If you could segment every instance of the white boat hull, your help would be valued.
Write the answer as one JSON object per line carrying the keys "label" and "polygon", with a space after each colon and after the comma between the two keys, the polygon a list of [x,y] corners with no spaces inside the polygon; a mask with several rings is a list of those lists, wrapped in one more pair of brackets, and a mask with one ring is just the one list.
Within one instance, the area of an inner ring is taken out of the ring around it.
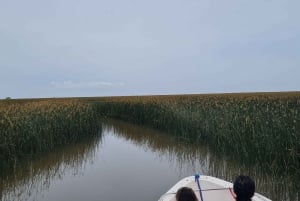
{"label": "white boat hull", "polygon": [[[187,177],[181,180],[177,183],[160,198],[159,201],[176,201],[176,200],[175,196],[178,189],[182,187],[189,187],[193,189],[199,201],[221,201],[219,200],[226,201],[235,201],[234,197],[233,188],[233,184],[231,183],[214,177],[201,175],[199,179],[202,194],[203,200],[201,200],[199,188],[194,176]],[[258,193],[255,193],[254,197],[253,195],[252,201],[272,201]]]}

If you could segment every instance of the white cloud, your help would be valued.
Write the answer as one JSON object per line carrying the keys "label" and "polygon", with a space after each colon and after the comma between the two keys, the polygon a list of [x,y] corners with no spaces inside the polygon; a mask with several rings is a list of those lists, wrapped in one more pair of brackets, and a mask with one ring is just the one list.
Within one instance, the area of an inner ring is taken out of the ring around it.
{"label": "white cloud", "polygon": [[59,82],[53,81],[49,84],[53,87],[70,89],[74,89],[91,88],[100,88],[117,87],[123,87],[125,84],[121,82],[114,83],[112,82],[101,82],[97,81],[79,82],[67,81]]}

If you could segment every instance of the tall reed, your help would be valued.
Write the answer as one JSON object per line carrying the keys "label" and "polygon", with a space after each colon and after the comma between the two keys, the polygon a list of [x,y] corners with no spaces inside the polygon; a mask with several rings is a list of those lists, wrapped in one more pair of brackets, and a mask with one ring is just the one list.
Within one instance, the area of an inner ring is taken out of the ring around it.
{"label": "tall reed", "polygon": [[14,101],[12,100],[0,102],[0,169],[1,171],[10,167],[13,167],[18,159],[35,154],[50,151],[55,147],[77,141],[85,136],[95,134],[97,131],[99,124],[95,113],[90,105],[81,101],[76,100],[58,99],[51,100]]}
{"label": "tall reed", "polygon": [[271,171],[290,172],[300,173],[300,92],[292,93],[264,93],[242,94],[197,95],[157,96],[131,97],[117,97],[90,99],[95,105],[98,113],[102,115],[121,119],[169,131],[178,137],[188,141],[209,144],[211,148],[218,152],[225,153],[230,157],[235,158],[244,163],[258,165]]}

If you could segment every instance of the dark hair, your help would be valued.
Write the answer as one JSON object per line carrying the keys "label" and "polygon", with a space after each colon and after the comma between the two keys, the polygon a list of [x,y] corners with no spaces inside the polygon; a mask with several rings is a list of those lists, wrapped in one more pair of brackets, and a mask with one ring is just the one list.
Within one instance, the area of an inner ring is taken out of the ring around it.
{"label": "dark hair", "polygon": [[253,180],[248,176],[241,175],[237,177],[234,183],[233,188],[236,195],[236,201],[251,201],[252,196],[253,197],[255,190],[255,184]]}
{"label": "dark hair", "polygon": [[191,188],[187,187],[183,187],[179,189],[176,194],[176,200],[179,201],[198,201],[198,200],[194,192]]}

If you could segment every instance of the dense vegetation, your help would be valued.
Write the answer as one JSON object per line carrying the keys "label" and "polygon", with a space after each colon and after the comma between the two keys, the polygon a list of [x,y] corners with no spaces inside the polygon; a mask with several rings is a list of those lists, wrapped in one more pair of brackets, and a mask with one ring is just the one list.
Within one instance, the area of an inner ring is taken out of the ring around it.
{"label": "dense vegetation", "polygon": [[97,133],[99,123],[93,110],[90,105],[79,100],[65,99],[54,99],[52,100],[4,100],[0,102],[0,172],[5,169],[14,167],[15,164],[18,159],[28,156],[53,150],[55,147],[75,142],[84,137]]}
{"label": "dense vegetation", "polygon": [[209,144],[211,149],[248,164],[255,164],[274,172],[293,172],[299,175],[300,163],[300,92],[292,93],[269,93],[235,94],[193,95],[153,96],[112,97],[88,98],[17,100],[0,100],[0,170],[6,167],[13,167],[16,160],[25,156],[50,151],[55,147],[77,141],[87,135],[96,133],[99,125],[98,117],[111,117],[121,119],[167,131],[181,139],[195,143],[202,143]]}
{"label": "dense vegetation", "polygon": [[255,164],[273,172],[293,172],[299,175],[300,163],[300,93],[266,93],[244,94],[197,95],[157,96],[131,97],[114,97],[89,100],[95,104],[97,111],[102,116],[107,116],[127,120],[132,122],[150,126],[168,131],[182,139],[199,143],[208,143],[212,149],[218,152],[225,153],[230,157],[237,159],[244,163]]}

